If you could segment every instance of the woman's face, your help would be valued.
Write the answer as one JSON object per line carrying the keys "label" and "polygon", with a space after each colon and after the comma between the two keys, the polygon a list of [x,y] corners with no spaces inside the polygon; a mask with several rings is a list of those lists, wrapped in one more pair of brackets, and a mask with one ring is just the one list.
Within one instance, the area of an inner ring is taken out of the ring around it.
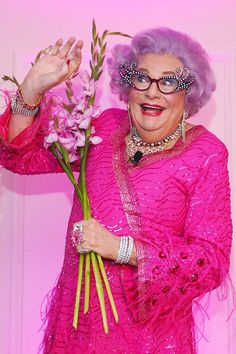
{"label": "woman's face", "polygon": [[[129,92],[129,103],[131,115],[133,123],[142,139],[147,142],[153,142],[159,140],[173,132],[177,127],[182,117],[184,109],[185,90],[169,94],[164,94],[159,91],[156,83],[154,81],[147,90],[141,91],[131,88]],[[176,75],[176,68],[183,67],[182,62],[174,56],[167,54],[158,54],[150,53],[141,57],[137,66],[137,70],[149,75],[152,79],[158,79],[165,75]]]}

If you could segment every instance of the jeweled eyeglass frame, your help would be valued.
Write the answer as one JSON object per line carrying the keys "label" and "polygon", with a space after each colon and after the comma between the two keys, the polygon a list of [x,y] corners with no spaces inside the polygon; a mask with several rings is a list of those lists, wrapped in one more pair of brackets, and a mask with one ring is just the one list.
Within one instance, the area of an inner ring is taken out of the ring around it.
{"label": "jeweled eyeglass frame", "polygon": [[[157,85],[160,92],[164,94],[169,94],[184,90],[188,93],[191,89],[192,84],[195,79],[195,75],[189,71],[189,69],[185,67],[184,68],[178,67],[180,68],[176,68],[176,75],[165,75],[162,77],[158,79],[153,79],[148,75],[142,72],[136,70],[137,64],[136,62],[132,62],[126,61],[125,63],[120,65],[120,68],[119,73],[121,77],[120,83],[123,84],[127,84],[135,89],[139,91],[144,91],[148,90],[152,83],[155,82]],[[177,80],[178,84],[178,86],[173,91],[167,92],[163,92],[160,88],[158,82],[163,79],[173,79]],[[136,88],[132,81],[132,77],[135,75],[140,75],[149,79],[150,83],[148,87],[144,89],[140,89]]]}

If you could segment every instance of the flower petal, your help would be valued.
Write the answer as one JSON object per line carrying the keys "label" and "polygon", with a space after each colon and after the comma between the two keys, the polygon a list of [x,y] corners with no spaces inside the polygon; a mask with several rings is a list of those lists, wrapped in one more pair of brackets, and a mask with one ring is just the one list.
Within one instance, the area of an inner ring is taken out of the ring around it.
{"label": "flower petal", "polygon": [[90,142],[94,145],[96,145],[102,142],[103,139],[101,137],[95,136],[91,136],[90,138]]}

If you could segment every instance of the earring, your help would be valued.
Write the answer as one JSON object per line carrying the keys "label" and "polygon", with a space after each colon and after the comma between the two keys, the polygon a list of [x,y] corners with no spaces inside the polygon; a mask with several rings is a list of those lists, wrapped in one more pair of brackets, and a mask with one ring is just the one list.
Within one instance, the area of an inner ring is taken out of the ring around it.
{"label": "earring", "polygon": [[133,136],[137,134],[136,128],[132,126],[132,120],[131,116],[129,103],[127,103],[128,118],[129,120],[130,130],[131,136]]}
{"label": "earring", "polygon": [[185,144],[186,139],[185,128],[186,120],[188,117],[188,112],[186,108],[185,107],[183,114],[181,122],[181,128],[182,140]]}

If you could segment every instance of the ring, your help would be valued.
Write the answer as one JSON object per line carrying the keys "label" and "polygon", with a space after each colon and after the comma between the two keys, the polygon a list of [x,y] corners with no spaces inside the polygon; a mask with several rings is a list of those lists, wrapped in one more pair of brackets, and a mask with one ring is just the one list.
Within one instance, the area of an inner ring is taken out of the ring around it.
{"label": "ring", "polygon": [[77,249],[78,253],[82,254],[86,254],[92,251],[91,249],[84,247],[83,242],[81,243],[77,246]]}
{"label": "ring", "polygon": [[50,46],[46,48],[43,52],[45,54],[53,55],[52,50],[51,52],[52,46]]}
{"label": "ring", "polygon": [[84,244],[83,244],[86,240],[86,239],[83,232],[83,226],[82,222],[78,222],[73,225],[72,238],[71,236],[73,246],[75,247],[79,254],[85,254],[91,252],[91,249],[84,247]]}
{"label": "ring", "polygon": [[72,236],[71,238],[72,240],[73,245],[75,248],[84,241],[83,226],[84,225],[80,222],[78,222],[73,225]]}

